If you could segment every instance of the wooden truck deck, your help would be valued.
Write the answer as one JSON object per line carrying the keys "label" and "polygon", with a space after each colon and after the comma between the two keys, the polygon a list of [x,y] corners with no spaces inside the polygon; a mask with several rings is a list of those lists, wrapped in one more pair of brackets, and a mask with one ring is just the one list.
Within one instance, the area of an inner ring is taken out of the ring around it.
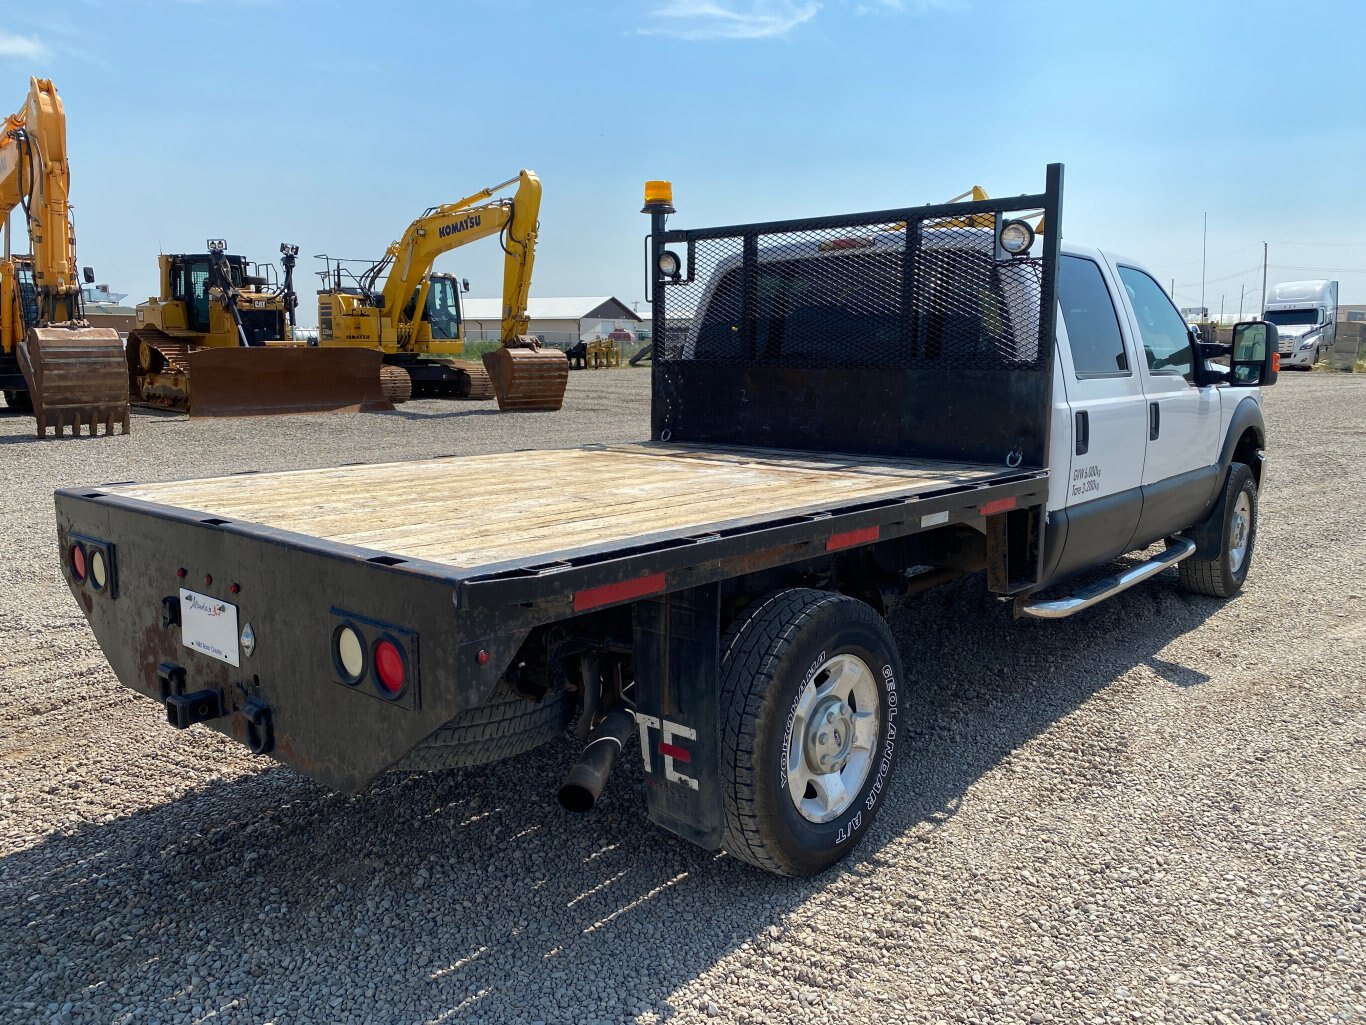
{"label": "wooden truck deck", "polygon": [[102,488],[107,495],[203,512],[205,516],[245,522],[461,569],[542,557],[609,542],[628,548],[633,540],[676,532],[681,536],[714,529],[979,483],[1018,472],[1001,467],[923,459],[889,459],[804,452],[641,443],[431,459]]}

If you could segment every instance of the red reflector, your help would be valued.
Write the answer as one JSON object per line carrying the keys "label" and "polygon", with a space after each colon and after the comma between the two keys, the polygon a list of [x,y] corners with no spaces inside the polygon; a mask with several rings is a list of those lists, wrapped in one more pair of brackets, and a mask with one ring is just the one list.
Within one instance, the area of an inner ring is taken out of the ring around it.
{"label": "red reflector", "polygon": [[835,534],[827,540],[826,551],[832,551],[872,542],[878,540],[880,533],[880,527],[874,526]]}
{"label": "red reflector", "polygon": [[686,749],[672,744],[661,742],[659,745],[659,750],[662,755],[673,758],[676,761],[684,763],[690,763],[691,757],[691,753]]}
{"label": "red reflector", "polygon": [[575,592],[574,597],[574,611],[584,611],[632,599],[664,592],[666,588],[666,574],[658,573],[623,582],[590,588]]}
{"label": "red reflector", "polygon": [[85,581],[87,572],[86,555],[83,547],[79,544],[73,544],[70,549],[70,564],[73,577],[79,582]]}
{"label": "red reflector", "polygon": [[1017,504],[1017,498],[1012,496],[987,503],[980,508],[981,515],[988,516],[1014,509]]}
{"label": "red reflector", "polygon": [[374,662],[376,675],[382,688],[390,695],[396,695],[402,690],[405,680],[405,669],[403,655],[397,646],[389,640],[381,640],[374,646]]}

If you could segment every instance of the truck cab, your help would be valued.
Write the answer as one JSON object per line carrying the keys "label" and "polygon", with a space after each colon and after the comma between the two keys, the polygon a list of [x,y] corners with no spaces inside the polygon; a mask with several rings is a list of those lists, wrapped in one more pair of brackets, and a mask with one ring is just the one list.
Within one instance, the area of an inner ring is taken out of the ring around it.
{"label": "truck cab", "polygon": [[1045,579],[1057,579],[1158,540],[1204,518],[1217,500],[1222,480],[1235,459],[1249,466],[1255,483],[1261,480],[1263,434],[1260,388],[1231,387],[1194,355],[1200,344],[1152,273],[1137,260],[1063,241],[1058,270],[1057,360],[1054,365],[1053,418],[1050,452],[1049,553]]}
{"label": "truck cab", "polygon": [[1273,286],[1267,301],[1264,319],[1275,326],[1279,336],[1282,367],[1309,370],[1332,350],[1336,340],[1338,282],[1329,280],[1310,280],[1279,283]]}

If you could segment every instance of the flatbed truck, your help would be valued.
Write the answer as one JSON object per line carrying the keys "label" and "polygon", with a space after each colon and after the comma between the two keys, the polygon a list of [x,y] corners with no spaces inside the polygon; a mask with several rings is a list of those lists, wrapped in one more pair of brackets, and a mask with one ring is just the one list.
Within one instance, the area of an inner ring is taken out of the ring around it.
{"label": "flatbed truck", "polygon": [[[1187,589],[1229,598],[1242,586],[1252,557],[1265,442],[1259,387],[1275,381],[1275,330],[1260,321],[1238,325],[1231,348],[1197,343],[1162,290],[1138,263],[1062,241],[1062,166],[1050,165],[1044,192],[1002,199],[703,229],[674,229],[668,183],[646,185],[648,276],[654,319],[650,440],[638,443],[60,490],[55,498],[64,576],[120,682],[162,704],[170,726],[206,725],[339,791],[356,792],[382,772],[484,765],[573,730],[584,746],[558,795],[566,809],[590,809],[619,754],[642,759],[650,819],[687,840],[786,876],[815,873],[853,850],[886,800],[916,705],[884,614],[891,603],[971,572],[1024,617],[1068,616],[1174,564]],[[1067,594],[1063,582],[1163,541],[1165,549]]]}

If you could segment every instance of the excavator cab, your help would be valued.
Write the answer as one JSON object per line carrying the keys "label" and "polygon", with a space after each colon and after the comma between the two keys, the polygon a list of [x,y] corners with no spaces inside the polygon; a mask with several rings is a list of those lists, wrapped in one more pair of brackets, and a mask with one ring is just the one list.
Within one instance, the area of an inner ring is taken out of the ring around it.
{"label": "excavator cab", "polygon": [[451,274],[431,273],[423,319],[429,323],[432,341],[453,341],[462,340],[462,312],[456,279]]}

